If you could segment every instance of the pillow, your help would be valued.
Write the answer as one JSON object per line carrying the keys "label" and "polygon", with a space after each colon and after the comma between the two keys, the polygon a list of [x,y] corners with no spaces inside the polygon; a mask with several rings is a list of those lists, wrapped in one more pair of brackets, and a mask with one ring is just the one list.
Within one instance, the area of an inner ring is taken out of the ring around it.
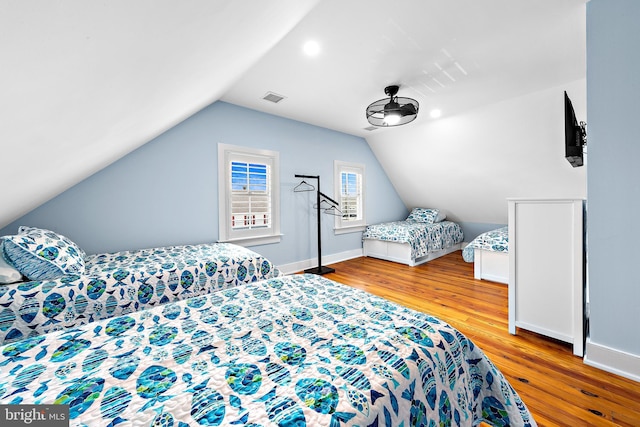
{"label": "pillow", "polygon": [[23,226],[19,228],[19,235],[3,236],[3,243],[4,255],[10,264],[30,280],[52,280],[68,274],[80,274],[84,272],[84,252],[77,245],[67,238],[49,230]]}
{"label": "pillow", "polygon": [[60,239],[65,241],[69,246],[74,248],[77,252],[80,257],[84,260],[86,257],[86,253],[79,246],[69,239],[59,234],[49,230],[43,229],[27,226],[19,226],[18,230],[18,234],[28,234],[49,233],[46,235],[52,239]]}
{"label": "pillow", "polygon": [[7,262],[3,256],[2,241],[0,241],[0,284],[8,284],[17,282],[22,281],[22,274],[16,269]]}
{"label": "pillow", "polygon": [[430,224],[444,220],[446,216],[443,212],[442,215],[438,209],[414,208],[409,215],[406,220],[409,221],[420,222]]}

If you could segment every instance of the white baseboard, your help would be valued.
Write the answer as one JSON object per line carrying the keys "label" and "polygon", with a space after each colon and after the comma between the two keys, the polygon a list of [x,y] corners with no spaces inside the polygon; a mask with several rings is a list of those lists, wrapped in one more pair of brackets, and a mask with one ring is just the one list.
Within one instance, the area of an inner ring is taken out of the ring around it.
{"label": "white baseboard", "polygon": [[[317,257],[315,258],[296,262],[277,266],[277,268],[285,274],[292,274],[303,271],[308,268],[317,267],[318,262]],[[335,254],[325,255],[322,256],[322,263],[324,266],[335,263],[363,256],[363,250],[360,248]]]}
{"label": "white baseboard", "polygon": [[640,382],[640,356],[633,354],[610,348],[600,344],[594,343],[587,339],[586,346],[586,353],[584,359],[585,364]]}

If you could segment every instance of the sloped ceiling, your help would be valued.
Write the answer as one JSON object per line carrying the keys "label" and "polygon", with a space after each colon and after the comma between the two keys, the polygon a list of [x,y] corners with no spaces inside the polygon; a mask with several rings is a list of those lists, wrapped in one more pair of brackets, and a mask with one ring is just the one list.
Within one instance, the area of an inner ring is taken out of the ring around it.
{"label": "sloped ceiling", "polygon": [[[400,84],[400,96],[416,97],[422,108],[415,127],[430,120],[427,113],[433,108],[441,109],[445,118],[479,107],[585,77],[584,41],[584,0],[402,0],[395,2],[376,0],[265,0],[257,2],[225,0],[152,0],[126,1],[60,0],[6,0],[0,3],[0,114],[0,179],[0,228],[145,143],[212,102],[222,100],[242,106],[367,138],[377,143],[394,140],[394,128],[368,131],[364,110],[369,103],[384,97],[384,86]],[[302,54],[302,44],[311,38],[320,44],[320,53],[313,58]],[[286,97],[276,105],[261,99],[269,91]]]}
{"label": "sloped ceiling", "polygon": [[105,1],[83,0],[3,0],[0,4],[0,150],[0,194],[0,228],[133,150],[218,99],[238,78],[286,35],[318,1],[314,0],[281,0],[249,2],[226,0],[113,0]]}

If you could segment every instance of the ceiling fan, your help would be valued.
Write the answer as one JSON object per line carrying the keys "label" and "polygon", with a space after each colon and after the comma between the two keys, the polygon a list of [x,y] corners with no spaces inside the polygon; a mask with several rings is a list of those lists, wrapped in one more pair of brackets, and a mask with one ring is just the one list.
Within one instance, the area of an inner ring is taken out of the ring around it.
{"label": "ceiling fan", "polygon": [[382,127],[387,127],[403,125],[412,122],[417,116],[419,105],[417,101],[411,98],[395,96],[399,89],[399,85],[390,85],[385,88],[385,93],[390,98],[381,99],[372,103],[367,107],[366,112],[367,119],[371,125]]}

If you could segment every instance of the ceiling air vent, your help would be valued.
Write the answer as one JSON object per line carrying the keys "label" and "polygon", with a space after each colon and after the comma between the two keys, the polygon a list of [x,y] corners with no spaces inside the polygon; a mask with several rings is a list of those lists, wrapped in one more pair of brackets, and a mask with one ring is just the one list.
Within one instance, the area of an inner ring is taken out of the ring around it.
{"label": "ceiling air vent", "polygon": [[364,130],[371,131],[377,130],[379,128],[375,126],[369,126],[365,128],[364,129]]}
{"label": "ceiling air vent", "polygon": [[265,100],[275,103],[277,103],[285,99],[285,97],[272,92],[268,92],[263,98]]}

